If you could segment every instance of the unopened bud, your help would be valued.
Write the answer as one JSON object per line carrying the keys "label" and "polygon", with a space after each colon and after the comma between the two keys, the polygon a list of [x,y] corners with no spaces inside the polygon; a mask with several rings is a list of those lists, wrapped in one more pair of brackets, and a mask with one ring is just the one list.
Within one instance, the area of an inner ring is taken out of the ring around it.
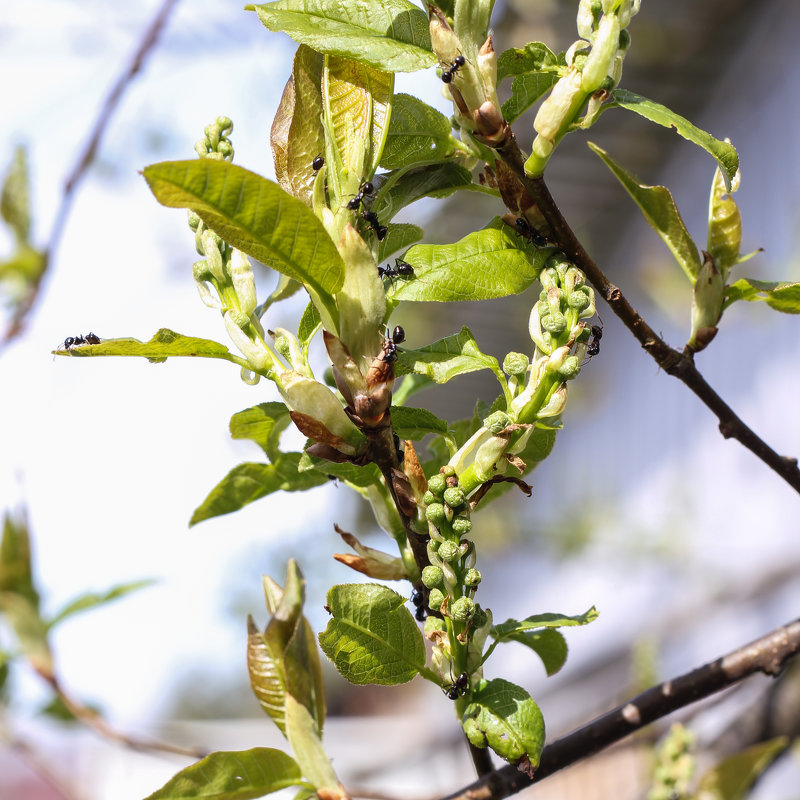
{"label": "unopened bud", "polygon": [[252,314],[256,306],[256,290],[253,269],[249,259],[242,251],[234,248],[229,263],[228,268],[233,286],[240,304],[241,311],[248,315]]}
{"label": "unopened bud", "polygon": [[219,244],[220,238],[208,228],[202,232],[201,240],[208,267],[214,276],[221,284],[226,282],[226,277],[224,271],[223,260]]}
{"label": "unopened bud", "polygon": [[446,489],[443,496],[444,502],[455,511],[461,510],[466,503],[466,497],[464,491],[458,487],[451,487]]}
{"label": "unopened bud", "polygon": [[504,373],[510,376],[518,376],[524,374],[527,370],[530,364],[529,357],[525,354],[517,352],[510,352],[504,357],[502,368]]}
{"label": "unopened bud", "polygon": [[440,525],[445,522],[446,518],[444,505],[441,503],[432,503],[427,506],[425,511],[427,520],[438,527]]}
{"label": "unopened bud", "polygon": [[451,610],[451,615],[454,620],[464,623],[470,619],[475,610],[475,603],[472,599],[465,597],[460,597],[453,604]]}
{"label": "unopened bud", "polygon": [[440,498],[447,487],[446,478],[442,473],[432,475],[428,482],[428,490],[434,494],[438,498]]}
{"label": "unopened bud", "polygon": [[443,583],[443,577],[441,567],[429,565],[423,569],[421,577],[423,584],[430,589],[442,588]]}
{"label": "unopened bud", "polygon": [[444,593],[440,589],[436,588],[430,591],[428,604],[430,609],[439,611],[445,599]]}
{"label": "unopened bud", "polygon": [[451,525],[454,533],[460,537],[468,534],[472,528],[472,524],[471,520],[463,516],[458,516],[453,520]]}
{"label": "unopened bud", "polygon": [[464,582],[465,586],[472,587],[478,586],[482,579],[481,572],[474,568],[467,571],[464,577]]}
{"label": "unopened bud", "polygon": [[441,544],[437,552],[438,557],[440,558],[442,562],[451,563],[459,557],[460,553],[458,544],[451,541],[443,541]]}

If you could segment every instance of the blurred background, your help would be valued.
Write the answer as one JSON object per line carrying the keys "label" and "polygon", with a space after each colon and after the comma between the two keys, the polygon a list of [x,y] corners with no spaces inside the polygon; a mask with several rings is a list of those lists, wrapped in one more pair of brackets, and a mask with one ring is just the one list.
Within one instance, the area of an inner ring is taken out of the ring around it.
{"label": "blurred background", "polygon": [[[261,574],[282,580],[287,558],[296,556],[308,581],[307,615],[317,631],[325,626],[324,596],[329,585],[359,579],[330,556],[342,548],[333,521],[375,547],[391,546],[347,487],[329,485],[303,495],[274,495],[188,530],[190,513],[231,467],[261,457],[254,444],[229,439],[230,415],[276,396],[270,385],[246,386],[233,365],[217,362],[53,358],[50,352],[71,335],[149,339],[159,327],[225,342],[221,318],[199,301],[190,274],[195,250],[184,212],[160,208],[137,171],[153,161],[194,157],[193,144],[218,114],[232,117],[236,164],[274,178],[268,135],[296,45],[286,37],[268,32],[238,1],[179,0],[141,71],[127,87],[72,204],[38,296],[20,334],[0,349],[0,509],[28,515],[44,607],[52,613],[80,594],[143,578],[157,579],[155,585],[59,626],[54,645],[64,686],[121,729],[215,749],[239,749],[282,741],[250,693],[245,666],[246,613],[265,623]],[[474,530],[484,580],[478,599],[500,619],[548,611],[576,614],[595,604],[601,617],[589,627],[566,631],[572,653],[561,674],[549,679],[529,653],[510,647],[489,668],[527,688],[542,707],[551,737],[589,720],[647,683],[682,673],[798,616],[800,598],[798,495],[739,445],[721,438],[712,414],[678,382],[663,374],[601,303],[602,349],[573,384],[554,452],[532,475],[533,497],[486,508]],[[800,66],[794,45],[800,8],[788,0],[767,0],[756,7],[741,0],[645,2],[633,21],[622,86],[665,104],[719,138],[730,137],[740,153],[743,251],[765,248],[734,277],[798,281],[800,159],[797,143]],[[66,179],[84,148],[107,95],[132,58],[161,2],[113,3],[106,0],[31,0],[3,6],[0,22],[4,123],[0,128],[0,172],[23,145],[29,160],[34,243],[43,249],[51,238]],[[618,110],[606,113],[590,132],[566,138],[548,170],[550,189],[589,252],[669,343],[680,348],[689,334],[690,286],[619,185],[585,144],[594,140],[646,183],[667,183],[695,241],[704,246],[712,158],[673,133]],[[348,686],[330,669],[330,742],[337,769],[355,784],[427,796],[455,789],[473,776],[445,697],[419,680],[398,689]],[[7,741],[27,741],[55,780],[49,783],[13,745],[0,751],[0,798],[141,798],[163,783],[185,760],[129,752],[39,716],[47,696],[33,674],[15,668],[2,721]],[[800,455],[797,321],[758,304],[739,303],[726,312],[718,337],[696,362],[709,382],[756,432],[781,453]],[[403,306],[395,314],[413,348],[469,325],[485,353],[528,350],[527,315],[535,297],[528,294],[477,305]],[[775,683],[755,678],[694,719],[704,752],[720,755],[770,733],[778,719],[757,714],[766,698],[775,705]],[[576,1],[497,0],[494,32],[497,51],[538,39],[561,51],[575,39]],[[641,797],[648,765],[629,745],[611,752],[604,777],[581,778],[582,766],[528,790],[534,797]],[[446,202],[423,201],[404,218],[426,228],[426,241],[452,242],[502,211],[500,201],[466,192]],[[493,399],[493,379],[464,377],[418,401],[450,420],[470,414],[476,398]],[[798,763],[787,754],[754,795],[775,800],[797,797]],[[431,71],[397,77],[397,90],[415,94],[450,115],[437,76]],[[292,327],[305,304],[300,295],[269,310],[267,325]],[[523,150],[530,145],[532,114],[513,125]],[[263,269],[258,277],[261,298],[273,288],[277,276]],[[11,257],[13,236],[0,229],[0,260]],[[789,713],[787,724],[795,735],[800,713]],[[757,715],[752,735],[741,714]]]}

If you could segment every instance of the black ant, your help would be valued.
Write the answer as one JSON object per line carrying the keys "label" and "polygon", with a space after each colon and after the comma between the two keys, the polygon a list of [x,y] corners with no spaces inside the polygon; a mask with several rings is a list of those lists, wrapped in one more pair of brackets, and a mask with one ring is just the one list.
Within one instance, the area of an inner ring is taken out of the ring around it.
{"label": "black ant", "polygon": [[596,356],[600,350],[600,341],[602,337],[603,329],[597,325],[593,325],[591,328],[591,336],[589,340],[586,352],[589,358]]}
{"label": "black ant", "polygon": [[364,202],[365,198],[374,196],[374,186],[371,181],[367,181],[362,183],[357,194],[347,203],[347,208],[354,211],[358,209],[360,205]]}
{"label": "black ant", "polygon": [[377,266],[378,274],[381,279],[386,278],[393,284],[394,280],[401,277],[407,278],[414,277],[414,269],[412,265],[400,258],[396,258],[394,266],[388,265],[384,267]]}
{"label": "black ant", "polygon": [[455,58],[451,65],[442,71],[441,80],[446,84],[451,83],[456,72],[467,62],[463,55],[459,54]]}
{"label": "black ant", "polygon": [[515,229],[517,234],[529,240],[537,247],[545,247],[549,241],[523,217],[517,217],[515,221]]}
{"label": "black ant", "polygon": [[81,335],[74,337],[67,337],[63,343],[63,348],[68,351],[74,347],[86,345],[93,345],[100,344],[100,337],[91,332],[85,336]]}
{"label": "black ant", "polygon": [[427,616],[427,611],[424,604],[425,599],[423,593],[415,588],[412,591],[410,599],[411,603],[415,606],[415,618],[420,622],[424,622]]}
{"label": "black ant", "polygon": [[316,174],[324,165],[325,161],[323,156],[319,155],[313,159],[312,164],[312,168]]}
{"label": "black ant", "polygon": [[445,694],[450,700],[456,700],[465,694],[469,688],[469,676],[466,672],[462,672],[449,687],[442,687]]}
{"label": "black ant", "polygon": [[394,328],[394,330],[390,336],[388,327],[386,333],[385,341],[381,357],[384,362],[393,362],[397,360],[397,345],[401,343],[405,340],[405,333],[403,328],[399,325]]}
{"label": "black ant", "polygon": [[388,228],[380,223],[379,219],[376,213],[370,210],[364,210],[361,215],[370,226],[380,242],[387,236]]}

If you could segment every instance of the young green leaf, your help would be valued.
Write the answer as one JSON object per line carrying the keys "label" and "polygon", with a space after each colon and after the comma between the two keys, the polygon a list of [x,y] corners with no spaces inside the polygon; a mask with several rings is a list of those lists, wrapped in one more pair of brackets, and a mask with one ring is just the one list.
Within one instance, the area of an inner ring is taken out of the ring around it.
{"label": "young green leaf", "polygon": [[380,185],[377,198],[372,207],[379,217],[391,219],[404,207],[423,197],[443,198],[460,189],[483,191],[483,187],[473,184],[471,173],[464,167],[452,161],[443,163],[422,165],[412,168],[397,170],[386,175]]}
{"label": "young green leaf", "polygon": [[309,343],[321,325],[321,321],[318,313],[313,303],[309,303],[302,314],[298,328],[298,340],[302,348],[307,349]]}
{"label": "young green leaf", "polygon": [[448,430],[448,423],[425,409],[393,405],[391,409],[391,417],[393,429],[401,439],[419,440],[429,433],[447,434]]}
{"label": "young green leaf", "polygon": [[291,698],[304,707],[310,724],[318,737],[321,733],[326,713],[322,671],[315,636],[302,612],[305,598],[305,581],[294,560],[289,561],[284,590],[274,587],[265,579],[265,591],[270,590],[267,607],[273,606],[271,619],[262,634],[252,619],[248,617],[248,636],[247,659],[251,686],[261,705],[282,732],[288,737],[288,703]]}
{"label": "young green leaf", "polygon": [[733,178],[739,168],[738,152],[731,144],[717,139],[666,107],[625,89],[616,89],[612,92],[613,102],[603,105],[603,111],[615,107],[623,108],[634,112],[662,126],[674,129],[678,134],[710,153],[718,163],[722,171],[727,189],[730,190]]}
{"label": "young green leaf", "polygon": [[261,21],[269,30],[285,33],[299,43],[308,45],[318,52],[352,59],[382,70],[394,72],[411,72],[431,66],[437,61],[431,50],[427,15],[407,0],[373,0],[368,3],[345,3],[338,0],[278,0],[275,2],[245,6],[246,10],[255,10]]}
{"label": "young green leaf", "polygon": [[731,267],[739,262],[742,229],[740,212],[732,195],[739,189],[741,173],[737,173],[732,182],[730,190],[726,191],[721,171],[718,167],[713,177],[709,206],[709,215],[707,249],[716,267],[721,273],[725,282]]}
{"label": "young green leaf", "polygon": [[517,763],[526,755],[534,769],[538,765],[545,735],[544,720],[538,706],[524,689],[502,679],[494,679],[484,684],[474,693],[462,719],[462,726],[468,738],[473,745],[480,748],[489,747],[501,757],[512,763]]}
{"label": "young green leaf", "polygon": [[395,685],[408,682],[425,667],[425,648],[422,634],[406,606],[406,598],[379,584],[350,584],[331,587],[327,597],[327,605],[333,617],[319,637],[322,650],[346,679],[355,684]]}
{"label": "young green leaf", "polygon": [[497,79],[498,83],[508,77],[532,73],[537,73],[547,69],[553,70],[559,65],[559,58],[547,45],[541,42],[530,42],[522,48],[510,48],[499,55],[497,65]]}
{"label": "young green leaf", "polygon": [[417,226],[407,223],[396,224],[390,223],[387,226],[387,236],[379,243],[378,261],[386,260],[391,254],[408,247],[422,238],[423,234],[423,230]]}
{"label": "young green leaf", "polygon": [[306,707],[297,701],[291,694],[286,699],[286,736],[304,776],[317,790],[324,790],[319,794],[329,798],[346,797],[334,770],[329,757],[323,748],[320,731]]}
{"label": "young green leaf", "polygon": [[513,641],[523,644],[537,654],[542,661],[548,676],[555,674],[563,667],[567,657],[568,649],[565,637],[557,630],[550,628],[546,628],[541,630],[529,632],[521,632],[505,637],[503,641]]}
{"label": "young green leaf", "polygon": [[393,406],[399,406],[404,405],[411,396],[432,386],[434,382],[429,376],[413,374],[406,374],[403,379],[393,393]]}
{"label": "young green leaf", "polygon": [[379,164],[386,169],[397,169],[422,161],[427,162],[444,160],[455,151],[456,141],[452,135],[450,121],[441,113],[417,98],[403,93],[397,93],[393,99],[392,114],[385,146]]}
{"label": "young green leaf", "polygon": [[534,72],[515,76],[512,83],[512,93],[510,98],[503,103],[501,109],[504,119],[509,123],[514,121],[543,96],[558,82],[560,76],[555,72]]}
{"label": "young green leaf", "polygon": [[775,759],[785,751],[789,744],[789,737],[781,736],[765,742],[761,742],[725,759],[701,777],[695,797],[699,800],[744,800],[748,795],[750,787]]}
{"label": "young green leaf", "polygon": [[216,752],[180,771],[161,788],[149,796],[146,800],[228,800],[252,800],[291,786],[301,786],[305,783],[298,764],[287,754],[272,748],[254,748],[246,751],[224,751]]}
{"label": "young green leaf", "polygon": [[230,432],[233,439],[250,439],[260,446],[271,461],[276,461],[280,455],[278,447],[281,434],[291,422],[288,408],[282,402],[266,402],[234,414],[229,423]]}
{"label": "young green leaf", "polygon": [[4,618],[16,636],[19,647],[32,664],[35,670],[46,676],[52,674],[53,666],[53,657],[48,640],[48,629],[46,623],[30,599],[21,594],[11,591],[0,591],[0,618]]}
{"label": "young green leaf", "polygon": [[346,462],[339,463],[330,461],[310,455],[308,452],[304,452],[299,463],[300,471],[316,470],[330,479],[332,477],[350,484],[355,487],[364,487],[376,485],[380,482],[381,474],[376,464],[372,463],[360,466]]}
{"label": "young green leaf", "polygon": [[399,281],[390,293],[391,298],[402,301],[450,302],[483,300],[503,297],[525,291],[534,281],[552,252],[551,248],[533,248],[517,238],[508,225],[496,218],[484,229],[471,233],[454,244],[440,245],[423,244],[412,246],[403,257],[414,267],[414,277],[408,280]]}
{"label": "young green leaf", "polygon": [[459,333],[437,341],[427,346],[417,350],[404,349],[399,355],[397,365],[398,375],[410,372],[425,375],[437,383],[444,383],[459,375],[488,368],[497,374],[500,368],[496,358],[481,353],[471,332],[466,326]]}
{"label": "young green leaf", "polygon": [[330,329],[335,330],[337,312],[333,297],[344,281],[344,264],[333,242],[320,221],[302,201],[288,194],[275,183],[229,162],[210,159],[197,159],[188,161],[164,162],[145,167],[144,176],[157,199],[165,206],[192,209],[225,241],[260,261],[305,285]]}
{"label": "young green leaf", "polygon": [[0,542],[0,592],[10,592],[24,597],[34,609],[38,610],[40,601],[39,594],[34,584],[32,569],[32,561],[30,537],[27,523],[24,518],[16,519],[7,512],[4,516],[2,540]]}
{"label": "young green leaf", "polygon": [[701,264],[700,256],[696,246],[687,231],[669,190],[662,186],[652,186],[640,183],[637,178],[612,159],[606,151],[590,142],[589,147],[602,159],[639,207],[645,219],[663,240],[694,286]]}
{"label": "young green leaf", "polygon": [[192,526],[204,520],[236,511],[248,504],[277,491],[302,491],[323,484],[326,480],[324,476],[316,473],[302,473],[297,470],[301,453],[286,453],[280,455],[276,461],[270,464],[254,463],[243,463],[231,470],[193,513],[189,524]]}
{"label": "young green leaf", "polygon": [[494,638],[500,640],[519,633],[536,629],[568,627],[585,625],[595,620],[599,614],[594,606],[582,614],[572,616],[549,613],[533,615],[520,622],[514,619],[509,619],[502,623],[493,627],[490,635]]}
{"label": "young green leaf", "polygon": [[53,617],[48,623],[48,629],[51,629],[68,617],[111,602],[135,591],[153,585],[154,580],[142,580],[119,585],[101,594],[95,593],[86,593],[73,600]]}
{"label": "young green leaf", "polygon": [[756,301],[765,301],[771,308],[784,313],[800,314],[800,282],[771,282],[743,278],[726,287],[726,295],[725,308],[737,300]]}
{"label": "young green leaf", "polygon": [[165,328],[158,330],[151,340],[145,343],[133,338],[119,338],[102,340],[99,344],[74,346],[68,350],[62,349],[54,351],[55,355],[82,357],[105,356],[120,356],[143,357],[154,363],[162,363],[169,357],[199,357],[223,359],[241,365],[245,363],[240,357],[234,355],[223,345],[212,340],[185,336]]}

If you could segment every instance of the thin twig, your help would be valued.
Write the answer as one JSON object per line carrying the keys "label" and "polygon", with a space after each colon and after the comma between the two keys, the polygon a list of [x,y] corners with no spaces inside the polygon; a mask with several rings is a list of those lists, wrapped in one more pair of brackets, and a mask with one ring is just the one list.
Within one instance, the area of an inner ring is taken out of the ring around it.
{"label": "thin twig", "polygon": [[800,619],[797,619],[718,659],[683,675],[642,692],[631,700],[545,747],[533,780],[509,764],[441,800],[498,800],[510,796],[566,767],[611,745],[658,719],[697,701],[738,683],[757,672],[776,677],[789,660],[800,652]]}
{"label": "thin twig", "polygon": [[513,136],[496,150],[503,160],[516,175],[531,195],[550,226],[553,238],[568,257],[583,270],[589,280],[615,313],[664,371],[682,381],[718,418],[720,431],[725,438],[734,438],[783,478],[794,490],[800,493],[800,471],[797,459],[780,455],[753,432],[708,384],[696,367],[690,351],[680,352],[670,347],[646,322],[625,297],[617,286],[613,285],[584,249],[561,213],[542,178],[530,178],[525,175],[522,154]]}
{"label": "thin twig", "polygon": [[38,298],[40,287],[57,250],[66,220],[76,191],[97,153],[106,129],[126,90],[134,78],[141,70],[147,58],[153,49],[172,11],[178,0],[164,0],[145,32],[130,63],[118,78],[104,102],[97,118],[91,129],[85,145],[67,178],[48,242],[43,252],[43,266],[34,283],[30,286],[26,297],[17,305],[8,329],[0,342],[0,346],[5,346],[23,331],[27,316]]}

